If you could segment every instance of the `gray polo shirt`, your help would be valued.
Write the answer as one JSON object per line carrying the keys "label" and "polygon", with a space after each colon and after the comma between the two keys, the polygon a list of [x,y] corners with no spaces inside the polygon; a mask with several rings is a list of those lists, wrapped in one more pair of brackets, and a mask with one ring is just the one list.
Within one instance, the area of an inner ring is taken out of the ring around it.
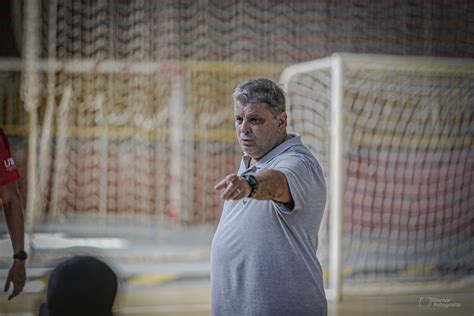
{"label": "gray polo shirt", "polygon": [[248,198],[237,201],[225,201],[220,221],[212,241],[211,252],[211,278],[212,314],[221,316],[236,315],[272,315],[327,315],[327,307],[322,278],[322,270],[316,255],[318,243],[318,232],[326,201],[326,188],[323,172],[318,162],[296,134],[289,134],[293,137],[276,147],[259,160],[256,164],[247,169],[248,157],[242,158],[238,175],[249,173],[254,174],[263,169],[272,169],[282,171],[286,176],[294,202],[293,208],[270,200],[257,200]]}

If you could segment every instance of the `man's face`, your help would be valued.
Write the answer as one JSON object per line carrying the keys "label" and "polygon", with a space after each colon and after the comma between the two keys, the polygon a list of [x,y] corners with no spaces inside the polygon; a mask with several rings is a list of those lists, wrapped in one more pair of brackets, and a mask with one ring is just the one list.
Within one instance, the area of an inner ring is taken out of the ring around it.
{"label": "man's face", "polygon": [[282,141],[282,133],[286,125],[286,113],[282,112],[275,118],[271,112],[267,109],[267,105],[263,103],[249,104],[243,106],[240,102],[236,101],[234,105],[236,131],[238,140],[241,147],[245,153],[254,159],[259,159],[272,149]]}

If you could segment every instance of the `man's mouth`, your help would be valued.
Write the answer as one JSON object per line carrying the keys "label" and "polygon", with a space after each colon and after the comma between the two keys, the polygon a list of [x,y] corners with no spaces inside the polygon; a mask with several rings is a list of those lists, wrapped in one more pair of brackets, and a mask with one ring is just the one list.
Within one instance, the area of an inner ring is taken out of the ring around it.
{"label": "man's mouth", "polygon": [[249,139],[242,139],[241,137],[241,143],[244,145],[248,145],[253,144],[253,140]]}

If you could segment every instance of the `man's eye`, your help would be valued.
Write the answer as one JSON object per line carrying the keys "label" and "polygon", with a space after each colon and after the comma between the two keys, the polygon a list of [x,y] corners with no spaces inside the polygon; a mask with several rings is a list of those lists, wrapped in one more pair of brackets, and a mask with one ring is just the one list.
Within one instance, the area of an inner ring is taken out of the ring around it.
{"label": "man's eye", "polygon": [[243,120],[242,118],[237,118],[235,119],[236,123],[241,124]]}
{"label": "man's eye", "polygon": [[260,124],[262,120],[258,118],[251,118],[250,121],[251,124]]}

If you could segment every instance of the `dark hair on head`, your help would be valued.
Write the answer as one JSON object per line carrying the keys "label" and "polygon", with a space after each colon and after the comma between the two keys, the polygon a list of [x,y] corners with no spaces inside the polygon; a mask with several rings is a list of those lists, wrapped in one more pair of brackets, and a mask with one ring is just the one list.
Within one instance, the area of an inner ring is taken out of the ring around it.
{"label": "dark hair on head", "polygon": [[267,105],[268,109],[273,115],[275,117],[279,114],[285,111],[286,103],[286,99],[284,90],[280,86],[279,84],[270,79],[263,77],[256,77],[237,86],[234,91],[233,96],[234,100],[245,106],[248,104],[265,103]]}
{"label": "dark hair on head", "polygon": [[45,314],[48,316],[74,316],[78,315],[99,316],[111,316],[114,302],[118,286],[118,280],[117,276],[107,263],[97,258],[90,256],[76,256],[61,263],[54,269],[49,278],[47,293],[47,300],[45,306]]}

